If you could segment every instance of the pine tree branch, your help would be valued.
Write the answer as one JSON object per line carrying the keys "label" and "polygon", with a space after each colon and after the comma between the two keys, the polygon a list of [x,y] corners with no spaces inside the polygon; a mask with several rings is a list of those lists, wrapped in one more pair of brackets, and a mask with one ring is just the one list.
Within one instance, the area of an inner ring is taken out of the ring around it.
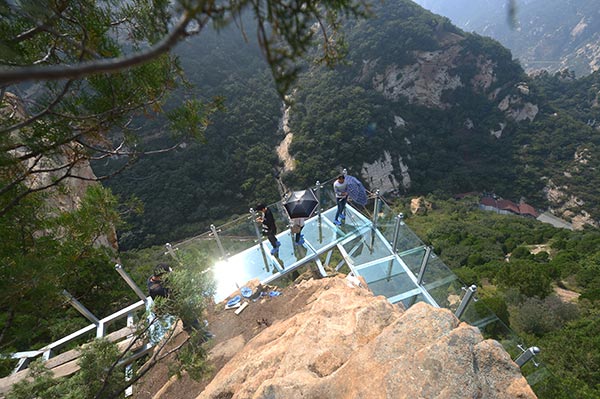
{"label": "pine tree branch", "polygon": [[[114,72],[125,69],[137,66],[149,61],[169,51],[184,37],[188,35],[186,31],[187,27],[193,19],[193,15],[189,12],[185,11],[179,21],[171,32],[155,45],[150,47],[148,50],[127,56],[111,59],[106,59],[80,63],[76,65],[34,66],[23,67],[6,69],[7,68],[0,69],[0,85],[5,85],[34,80],[48,80],[71,79],[81,78],[93,74]],[[200,25],[200,29],[204,26],[205,25]]]}

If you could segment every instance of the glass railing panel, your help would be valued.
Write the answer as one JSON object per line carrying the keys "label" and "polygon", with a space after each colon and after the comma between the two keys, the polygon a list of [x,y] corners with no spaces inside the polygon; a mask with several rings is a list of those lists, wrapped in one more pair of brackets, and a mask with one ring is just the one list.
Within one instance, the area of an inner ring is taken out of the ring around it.
{"label": "glass railing panel", "polygon": [[227,256],[232,256],[254,246],[258,243],[258,237],[256,233],[256,223],[252,218],[251,214],[249,212],[248,214],[240,217],[224,225],[217,228],[219,238]]}
{"label": "glass railing panel", "polygon": [[455,311],[462,295],[462,288],[464,285],[458,278],[435,254],[431,253],[428,259],[423,275],[422,284],[436,301],[440,307],[448,308]]}
{"label": "glass railing panel", "polygon": [[487,307],[483,301],[479,300],[475,300],[470,302],[464,312],[461,316],[461,320],[479,328],[486,337],[496,339],[497,336],[502,336],[511,333],[511,331],[499,318],[494,312]]}
{"label": "glass railing panel", "polygon": [[320,197],[321,205],[320,207],[322,211],[324,211],[337,206],[333,188],[333,183],[336,179],[332,179],[321,183],[321,188],[319,193],[315,186],[314,190],[315,194]]}
{"label": "glass railing panel", "polygon": [[441,279],[428,283],[423,286],[428,293],[438,306],[449,309],[454,312],[455,312],[460,303],[462,288],[461,282],[454,276],[449,276],[445,279]]}
{"label": "glass railing panel", "polygon": [[395,257],[387,260],[363,266],[357,266],[355,269],[360,276],[364,278],[370,289],[375,295],[382,295],[389,299],[395,297],[398,301],[407,293],[416,290],[415,294],[421,293],[418,287],[407,273],[407,271],[399,261]]}
{"label": "glass railing panel", "polygon": [[403,222],[399,226],[398,236],[396,243],[396,249],[398,253],[406,251],[413,248],[420,247],[425,245],[421,239]]}
{"label": "glass railing panel", "polygon": [[377,225],[378,228],[384,237],[391,243],[393,239],[397,218],[397,214],[395,214],[391,208],[384,200],[380,198],[378,202]]}
{"label": "glass railing panel", "polygon": [[[274,258],[282,271],[289,268],[305,258],[311,256],[315,253],[307,243],[305,237],[305,244],[301,246],[295,243],[295,234],[292,234],[290,230],[288,229],[276,236],[281,244],[278,253]],[[266,240],[265,245],[267,248],[271,248],[270,244]],[[304,234],[304,228],[301,233]]]}
{"label": "glass railing panel", "polygon": [[[421,283],[423,286],[440,307],[448,308],[454,312],[458,307],[463,292],[462,288],[464,285],[436,255],[430,252],[423,273]],[[415,277],[419,278],[420,270],[415,273]]]}
{"label": "glass railing panel", "polygon": [[322,211],[327,210],[334,207],[337,207],[337,202],[333,188],[333,181],[323,184],[320,192],[321,207]]}
{"label": "glass railing panel", "polygon": [[[470,302],[464,312],[460,319],[478,328],[482,334],[486,339],[493,339],[499,342],[510,355],[513,360],[515,360],[522,355],[523,351],[531,347],[520,337],[486,305],[482,300]],[[551,378],[551,373],[543,364],[539,366],[535,366],[534,362],[540,364],[539,362],[543,360],[543,352],[535,356],[533,360],[526,363],[521,369],[522,374],[526,377],[531,386],[539,385],[539,389],[542,390],[552,385],[542,381]],[[557,390],[556,385],[552,389]],[[537,393],[538,389],[534,389]]]}
{"label": "glass railing panel", "polygon": [[213,266],[212,271],[215,283],[215,302],[220,302],[235,291],[241,287],[248,281],[256,278],[262,281],[280,272],[282,269],[276,258],[271,255],[269,245],[263,244],[264,251],[261,251],[259,246],[247,249],[224,260],[218,262]]}
{"label": "glass railing panel", "polygon": [[413,295],[403,298],[395,300],[394,298],[390,298],[390,302],[396,304],[402,304],[405,310],[406,309],[407,309],[419,302],[423,302],[430,303],[427,299],[423,294],[419,293],[420,294]]}
{"label": "glass railing panel", "polygon": [[176,244],[173,244],[173,253],[180,261],[184,263],[192,261],[195,259],[205,258],[210,266],[223,258],[223,253],[219,247],[217,242],[214,237],[209,231],[205,233]]}
{"label": "glass railing panel", "polygon": [[409,269],[415,276],[418,275],[424,256],[426,252],[426,247],[422,246],[419,247],[408,249],[402,252],[398,253],[399,256]]}
{"label": "glass railing panel", "polygon": [[343,245],[345,250],[351,258],[352,264],[356,266],[392,255],[392,253],[389,247],[389,243],[383,241],[376,231],[368,227],[361,234]]}
{"label": "glass railing panel", "polygon": [[[557,377],[549,366],[543,363],[538,363],[539,365],[537,368],[531,361],[521,367],[521,371],[524,376],[536,395],[540,398],[574,398],[574,394],[571,387],[564,384],[564,380]],[[538,356],[543,359],[544,351]],[[535,361],[539,362],[540,358]]]}

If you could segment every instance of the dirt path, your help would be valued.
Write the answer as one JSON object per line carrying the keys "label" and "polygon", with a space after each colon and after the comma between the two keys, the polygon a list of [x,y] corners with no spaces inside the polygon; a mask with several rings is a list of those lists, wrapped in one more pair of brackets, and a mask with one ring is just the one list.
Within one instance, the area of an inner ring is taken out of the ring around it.
{"label": "dirt path", "polygon": [[283,162],[284,166],[282,172],[283,173],[295,170],[295,161],[289,152],[289,147],[293,139],[293,134],[290,130],[289,126],[290,106],[285,106],[284,109],[282,119],[282,129],[285,135],[284,139],[282,141],[276,149],[279,159]]}

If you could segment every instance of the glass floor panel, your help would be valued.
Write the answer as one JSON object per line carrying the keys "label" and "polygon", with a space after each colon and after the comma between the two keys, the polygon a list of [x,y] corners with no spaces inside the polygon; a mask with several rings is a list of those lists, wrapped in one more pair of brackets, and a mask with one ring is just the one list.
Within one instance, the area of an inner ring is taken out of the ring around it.
{"label": "glass floor panel", "polygon": [[[302,231],[305,241],[313,248],[318,251],[323,248],[343,238],[346,234],[335,226],[331,221],[329,215],[330,217],[331,210],[322,213],[321,222],[319,223],[319,217],[313,217],[306,222]],[[333,214],[335,216],[335,210]]]}
{"label": "glass floor panel", "polygon": [[408,274],[405,269],[395,257],[388,260],[384,260],[367,266],[360,266],[356,268],[357,273],[364,278],[370,289],[375,295],[383,295],[388,299],[413,290],[417,290],[413,296],[419,295],[421,291]]}
{"label": "glass floor panel", "polygon": [[265,251],[266,264],[258,245],[228,258],[228,259],[216,263],[212,269],[215,283],[215,302],[218,303],[242,286],[248,281],[257,277],[261,281],[279,272],[280,265],[276,261],[270,254],[270,244],[264,245]]}
{"label": "glass floor panel", "polygon": [[353,265],[358,265],[362,264],[390,256],[392,252],[389,246],[381,238],[377,233],[370,228],[366,228],[362,234],[343,245],[344,248],[350,257]]}
{"label": "glass floor panel", "polygon": [[415,248],[399,253],[400,257],[403,261],[415,275],[418,275],[424,256],[426,252],[426,248],[424,246]]}
{"label": "glass floor panel", "polygon": [[271,255],[271,244],[263,238],[260,245],[264,248],[264,255],[258,244],[217,263],[212,268],[215,284],[215,294],[214,299],[218,303],[230,295],[251,279],[258,279],[263,282],[272,280],[304,264],[316,256],[335,248],[340,243],[345,242],[343,248],[349,255],[352,266],[373,262],[366,268],[361,268],[360,275],[369,274],[367,282],[374,293],[388,297],[410,298],[411,291],[416,288],[407,275],[396,257],[392,262],[392,274],[390,279],[386,278],[389,261],[376,262],[384,258],[393,259],[390,245],[382,239],[381,235],[371,228],[372,222],[349,204],[346,208],[346,218],[341,226],[336,226],[333,222],[337,208],[333,207],[321,213],[321,220],[316,216],[307,220],[302,231],[305,242],[304,246],[294,246],[294,235],[287,229],[276,236],[281,244],[277,256]]}
{"label": "glass floor panel", "polygon": [[405,309],[407,309],[419,302],[423,302],[430,303],[424,295],[420,294],[406,298],[403,299],[399,301],[394,301],[391,303],[402,303]]}
{"label": "glass floor panel", "polygon": [[[288,268],[305,258],[314,254],[315,252],[311,249],[309,245],[299,246],[294,244],[294,236],[288,229],[284,232],[277,235],[277,237],[281,244],[278,255],[273,257],[274,260],[279,268],[283,270]],[[268,256],[270,257],[271,244],[264,240],[264,244]],[[308,241],[306,235],[305,236],[305,241]],[[304,235],[304,228],[302,233]]]}

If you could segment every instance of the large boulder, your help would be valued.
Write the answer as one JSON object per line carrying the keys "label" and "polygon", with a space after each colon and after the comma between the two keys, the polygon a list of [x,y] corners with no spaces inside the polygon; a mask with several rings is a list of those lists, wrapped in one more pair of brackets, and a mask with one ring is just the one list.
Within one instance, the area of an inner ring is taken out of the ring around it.
{"label": "large boulder", "polygon": [[484,339],[476,328],[460,322],[450,311],[419,303],[407,310],[391,304],[384,297],[375,297],[366,289],[357,287],[340,278],[306,282],[304,289],[320,285],[302,311],[289,319],[275,323],[250,340],[220,371],[200,395],[198,399],[233,398],[321,398],[461,398],[466,397],[489,398],[536,398],[516,364],[496,341]]}

